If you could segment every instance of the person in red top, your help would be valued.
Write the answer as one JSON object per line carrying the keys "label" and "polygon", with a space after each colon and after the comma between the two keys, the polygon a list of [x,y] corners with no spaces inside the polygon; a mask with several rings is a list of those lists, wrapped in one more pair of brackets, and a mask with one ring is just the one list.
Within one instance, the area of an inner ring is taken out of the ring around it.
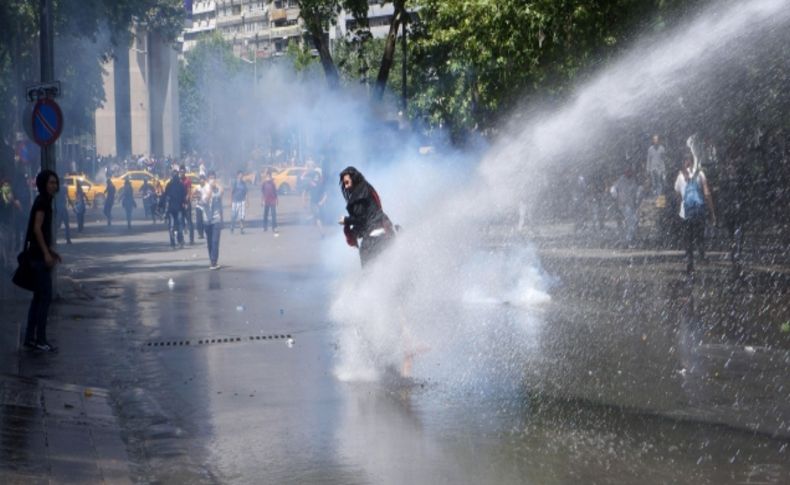
{"label": "person in red top", "polygon": [[194,233],[195,235],[192,213],[192,203],[191,199],[192,189],[192,183],[190,178],[186,176],[186,170],[184,165],[180,165],[179,170],[180,178],[185,190],[185,196],[181,211],[182,225],[183,228],[189,227],[189,233],[190,245],[194,245]]}
{"label": "person in red top", "polygon": [[262,200],[261,204],[264,206],[263,225],[264,232],[268,231],[268,222],[270,211],[271,213],[272,227],[275,237],[278,235],[276,208],[278,204],[278,199],[276,186],[273,179],[271,170],[267,170],[261,189],[262,193]]}

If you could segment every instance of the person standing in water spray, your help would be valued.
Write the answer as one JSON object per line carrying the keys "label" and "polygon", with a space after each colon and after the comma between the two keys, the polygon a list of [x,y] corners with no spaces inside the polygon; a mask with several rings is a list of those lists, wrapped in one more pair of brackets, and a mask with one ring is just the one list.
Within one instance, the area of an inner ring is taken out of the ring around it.
{"label": "person standing in water spray", "polygon": [[388,216],[384,213],[380,199],[376,191],[356,168],[349,166],[340,173],[340,188],[346,203],[347,216],[340,219],[339,224],[344,225],[344,233],[349,246],[358,247],[360,256],[361,264],[363,268],[388,246],[395,234],[395,229]]}

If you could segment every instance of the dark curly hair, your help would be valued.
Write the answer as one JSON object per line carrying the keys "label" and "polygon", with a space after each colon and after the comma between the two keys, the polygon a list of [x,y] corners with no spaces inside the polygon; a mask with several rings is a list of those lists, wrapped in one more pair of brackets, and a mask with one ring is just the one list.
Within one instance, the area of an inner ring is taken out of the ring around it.
{"label": "dark curly hair", "polygon": [[[352,193],[363,185],[367,185],[367,182],[363,175],[354,166],[349,166],[340,173],[339,179],[339,183],[341,191],[345,200],[349,201]],[[351,176],[352,186],[350,189],[346,189],[343,185],[343,178],[347,175]]]}

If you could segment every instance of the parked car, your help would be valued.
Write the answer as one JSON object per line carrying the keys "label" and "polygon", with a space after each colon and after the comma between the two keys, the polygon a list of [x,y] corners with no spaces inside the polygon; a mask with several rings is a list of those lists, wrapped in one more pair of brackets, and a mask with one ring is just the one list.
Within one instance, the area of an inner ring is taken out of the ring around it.
{"label": "parked car", "polygon": [[127,177],[129,178],[134,192],[136,196],[140,196],[140,190],[145,180],[148,180],[149,185],[156,186],[158,181],[157,177],[147,171],[133,170],[134,171],[129,171],[120,176],[110,178],[113,184],[119,192],[123,186]]}
{"label": "parked car", "polygon": [[273,180],[279,193],[284,195],[287,194],[301,192],[303,185],[307,182],[306,175],[314,171],[320,172],[320,168],[310,168],[301,166],[303,167],[293,167],[287,168],[273,175]]}
{"label": "parked car", "polygon": [[73,205],[76,201],[77,183],[81,185],[86,197],[87,204],[94,207],[102,203],[103,205],[105,185],[97,183],[88,179],[84,174],[68,174],[63,178],[63,183],[66,188],[66,193],[69,203]]}

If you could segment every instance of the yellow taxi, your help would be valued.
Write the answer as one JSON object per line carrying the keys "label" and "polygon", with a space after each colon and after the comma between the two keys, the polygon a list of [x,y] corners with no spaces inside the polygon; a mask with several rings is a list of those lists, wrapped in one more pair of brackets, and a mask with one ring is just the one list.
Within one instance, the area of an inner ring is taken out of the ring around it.
{"label": "yellow taxi", "polygon": [[311,172],[316,171],[320,173],[320,169],[301,166],[302,167],[290,167],[273,174],[273,180],[277,189],[278,193],[285,195],[296,192],[300,192],[307,179],[306,176]]}
{"label": "yellow taxi", "polygon": [[157,177],[150,173],[150,172],[138,170],[133,170],[116,177],[112,177],[111,180],[119,193],[123,186],[127,177],[129,178],[135,195],[140,195],[140,190],[145,180],[147,180],[150,185],[155,186],[157,185]]}
{"label": "yellow taxi", "polygon": [[76,201],[77,183],[81,185],[86,197],[87,206],[95,206],[100,203],[103,203],[105,185],[97,183],[88,179],[84,174],[68,174],[63,179],[63,185],[66,187],[68,202],[73,205]]}

